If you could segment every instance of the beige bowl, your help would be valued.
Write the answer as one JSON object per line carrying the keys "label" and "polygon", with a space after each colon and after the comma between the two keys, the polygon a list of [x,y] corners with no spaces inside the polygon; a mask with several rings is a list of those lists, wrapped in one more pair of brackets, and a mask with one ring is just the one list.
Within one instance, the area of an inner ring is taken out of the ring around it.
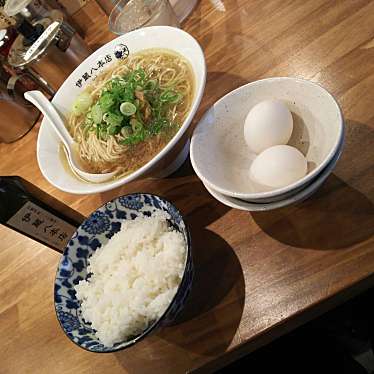
{"label": "beige bowl", "polygon": [[[269,202],[281,200],[304,188],[313,181],[333,158],[337,152],[344,135],[343,116],[338,104],[332,95],[320,86],[312,82],[296,78],[281,77],[264,79],[247,84],[229,93],[215,103],[205,114],[194,131],[191,142],[190,153],[191,160],[194,170],[205,185],[225,195],[254,202]],[[270,99],[278,99],[284,101],[292,113],[294,124],[294,129],[289,144],[299,149],[308,160],[308,174],[297,182],[282,188],[274,189],[254,183],[249,177],[250,166],[256,156],[246,145],[243,134],[244,121],[249,110],[258,103]]]}

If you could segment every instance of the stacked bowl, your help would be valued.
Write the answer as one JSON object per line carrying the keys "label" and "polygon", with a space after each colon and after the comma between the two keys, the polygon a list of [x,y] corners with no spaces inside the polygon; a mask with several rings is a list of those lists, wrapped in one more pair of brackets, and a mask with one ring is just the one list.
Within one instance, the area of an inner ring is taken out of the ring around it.
{"label": "stacked bowl", "polygon": [[[342,152],[344,140],[344,123],[341,109],[333,96],[318,84],[302,79],[286,77],[264,79],[249,83],[229,93],[219,100],[206,112],[193,133],[190,149],[191,162],[196,173],[212,196],[224,204],[234,208],[251,211],[263,211],[282,207],[305,199],[317,190],[332,172]],[[304,177],[282,188],[273,188],[256,183],[250,177],[249,169],[257,155],[247,146],[244,137],[244,125],[247,114],[256,104],[269,100],[281,100],[292,114],[293,130],[288,145],[295,147],[304,155],[307,161],[307,172]]]}

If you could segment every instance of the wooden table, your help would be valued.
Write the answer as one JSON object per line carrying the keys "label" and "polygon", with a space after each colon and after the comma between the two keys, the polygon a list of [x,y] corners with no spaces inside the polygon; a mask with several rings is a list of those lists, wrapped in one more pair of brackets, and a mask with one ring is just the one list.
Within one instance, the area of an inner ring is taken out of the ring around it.
{"label": "wooden table", "polygon": [[[202,0],[183,27],[199,40],[205,52],[208,69],[207,87],[195,123],[212,103],[229,91],[247,82],[270,76],[298,76],[320,83],[336,96],[343,109],[346,121],[346,141],[344,153],[333,174],[313,197],[295,206],[264,213],[250,213],[226,208],[209,195],[193,172],[188,162],[174,175],[167,179],[138,181],[113,191],[93,196],[74,196],[56,190],[44,180],[37,166],[35,148],[38,126],[22,139],[14,144],[0,146],[0,175],[15,174],[22,176],[85,215],[109,199],[129,192],[146,191],[162,195],[174,202],[186,216],[192,231],[196,275],[194,287],[185,310],[177,324],[127,350],[113,354],[93,354],[79,349],[65,337],[55,317],[52,290],[59,254],[4,227],[0,227],[0,345],[0,373],[176,373],[188,371],[211,371],[249,352],[331,308],[374,284],[374,58],[374,2],[366,0],[341,1]],[[112,37],[107,31],[106,20],[102,13],[92,12],[95,27],[87,33],[90,44],[96,47]]]}

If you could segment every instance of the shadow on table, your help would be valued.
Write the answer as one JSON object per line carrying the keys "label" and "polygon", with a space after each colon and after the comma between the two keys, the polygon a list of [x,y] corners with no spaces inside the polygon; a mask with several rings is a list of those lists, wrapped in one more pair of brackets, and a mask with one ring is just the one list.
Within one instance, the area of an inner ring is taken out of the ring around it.
{"label": "shadow on table", "polygon": [[336,249],[348,247],[366,240],[374,234],[374,206],[366,196],[352,188],[334,175],[331,175],[317,193],[308,200],[293,207],[285,208],[268,212],[260,212],[252,213],[252,217],[264,232],[281,242],[295,247],[319,249]]}
{"label": "shadow on table", "polygon": [[[193,287],[185,307],[183,311],[176,322],[178,324],[192,319],[211,309],[219,303],[232,288],[236,282],[239,286],[238,295],[244,296],[244,285],[243,274],[240,263],[235,253],[228,243],[218,235],[206,228],[206,227],[220,218],[228,212],[230,208],[220,203],[211,197],[201,182],[193,182],[193,186],[186,184],[181,185],[174,189],[164,193],[164,196],[172,201],[180,201],[183,196],[189,197],[185,203],[181,203],[181,209],[191,232],[193,259],[195,271]],[[189,196],[192,189],[194,192],[194,196]],[[191,204],[194,201],[200,204]]]}
{"label": "shadow on table", "polygon": [[334,174],[351,186],[362,193],[374,204],[374,191],[373,187],[374,173],[374,147],[374,121],[370,126],[356,121],[348,120],[347,119],[345,129],[345,141],[343,153],[334,171]]}
{"label": "shadow on table", "polygon": [[[188,225],[192,229],[202,229],[219,219],[231,209],[212,198],[201,182],[195,176],[192,179],[182,180],[177,183],[165,183],[163,182],[158,185],[157,193],[174,204],[182,214]],[[192,238],[194,241],[194,236]]]}
{"label": "shadow on table", "polygon": [[177,178],[185,177],[194,175],[195,173],[192,166],[189,155],[187,158],[180,168],[172,174],[171,175],[166,177],[166,179],[170,179]]}
{"label": "shadow on table", "polygon": [[184,309],[176,320],[174,325],[159,332],[158,336],[169,343],[176,345],[191,353],[206,356],[215,356],[224,353],[235,336],[243,312],[245,293],[245,288],[243,272],[239,261],[235,253],[226,241],[213,232],[204,229],[197,232],[193,230],[193,237],[195,274],[192,289]]}
{"label": "shadow on table", "polygon": [[373,194],[374,168],[374,154],[373,149],[374,129],[364,124],[347,120],[346,125],[346,139],[343,154],[334,172],[311,198],[297,205],[273,211],[252,213],[252,217],[259,226],[269,235],[283,243],[296,247],[319,249],[334,249],[345,248],[362,242],[374,235],[374,198]]}
{"label": "shadow on table", "polygon": [[188,351],[207,356],[218,355],[226,350],[235,335],[238,326],[240,322],[244,306],[245,288],[243,272],[240,262],[232,248],[223,238],[205,227],[224,215],[230,209],[210,197],[205,204],[199,206],[185,215],[186,221],[191,231],[193,259],[195,272],[192,289],[185,306],[174,325],[159,332],[158,336],[164,340]]}

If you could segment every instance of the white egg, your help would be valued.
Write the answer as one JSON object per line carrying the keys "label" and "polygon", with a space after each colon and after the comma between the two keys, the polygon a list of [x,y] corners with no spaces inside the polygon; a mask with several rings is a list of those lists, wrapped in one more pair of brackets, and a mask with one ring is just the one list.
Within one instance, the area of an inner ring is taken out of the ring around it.
{"label": "white egg", "polygon": [[252,180],[260,184],[271,187],[276,188],[284,187],[293,183],[305,176],[307,172],[307,160],[299,150],[294,147],[287,145],[276,145],[265,150],[257,156],[251,165],[250,170],[250,176]]}
{"label": "white egg", "polygon": [[256,153],[259,153],[268,148],[275,145],[287,144],[291,136],[293,129],[293,121],[291,113],[287,107],[282,101],[276,100],[267,100],[261,102],[253,107],[249,112],[245,120],[244,131],[244,137],[247,144],[252,151]]}

